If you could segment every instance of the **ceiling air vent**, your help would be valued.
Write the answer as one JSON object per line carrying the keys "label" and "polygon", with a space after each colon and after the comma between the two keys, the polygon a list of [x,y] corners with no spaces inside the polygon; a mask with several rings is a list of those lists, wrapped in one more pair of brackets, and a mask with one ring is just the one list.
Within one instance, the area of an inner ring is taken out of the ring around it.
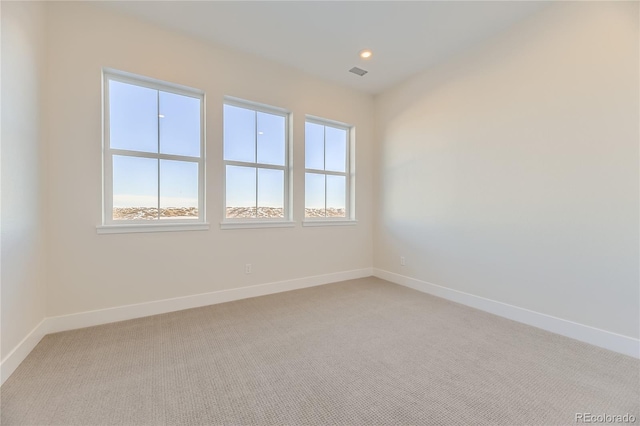
{"label": "ceiling air vent", "polygon": [[361,69],[357,67],[354,67],[348,71],[362,77],[363,76],[368,73],[368,71]]}

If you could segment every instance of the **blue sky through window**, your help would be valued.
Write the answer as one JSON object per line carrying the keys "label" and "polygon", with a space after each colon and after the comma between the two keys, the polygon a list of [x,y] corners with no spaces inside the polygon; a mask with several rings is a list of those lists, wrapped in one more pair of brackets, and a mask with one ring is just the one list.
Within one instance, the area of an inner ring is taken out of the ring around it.
{"label": "blue sky through window", "polygon": [[279,166],[286,166],[286,120],[284,116],[231,105],[224,104],[224,160],[251,164],[241,165],[226,165],[226,207],[267,207],[284,208],[284,185],[285,179],[284,170],[260,168],[259,164]]}
{"label": "blue sky through window", "polygon": [[346,155],[347,151],[347,130],[345,129],[328,126],[306,121],[305,126],[305,166],[308,170],[305,176],[305,207],[309,209],[322,209],[327,208],[346,209],[346,176],[327,175],[313,172],[312,170],[323,171],[329,171],[345,173],[347,169]]}
{"label": "blue sky through window", "polygon": [[[109,122],[110,148],[117,149],[196,157],[200,156],[201,101],[199,98],[171,93],[116,81],[109,80]],[[193,162],[113,155],[113,208],[134,207],[198,207],[198,163]],[[160,198],[158,198],[158,180],[160,185]]]}

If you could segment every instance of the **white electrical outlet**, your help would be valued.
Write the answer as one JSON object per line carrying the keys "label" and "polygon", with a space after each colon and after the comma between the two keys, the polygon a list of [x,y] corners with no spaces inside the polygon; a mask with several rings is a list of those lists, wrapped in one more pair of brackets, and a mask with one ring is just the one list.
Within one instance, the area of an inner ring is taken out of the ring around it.
{"label": "white electrical outlet", "polygon": [[252,272],[252,264],[246,264],[245,267],[245,274],[251,274]]}
{"label": "white electrical outlet", "polygon": [[405,266],[406,265],[406,261],[404,256],[401,256],[400,259],[400,264],[401,266]]}

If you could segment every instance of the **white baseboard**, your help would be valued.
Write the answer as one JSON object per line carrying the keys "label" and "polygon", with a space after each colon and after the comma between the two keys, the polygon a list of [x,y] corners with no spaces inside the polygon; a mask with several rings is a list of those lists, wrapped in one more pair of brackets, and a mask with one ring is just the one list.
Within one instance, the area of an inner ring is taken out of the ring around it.
{"label": "white baseboard", "polygon": [[46,317],[0,362],[0,385],[2,385],[22,362],[36,346],[45,335],[49,332],[47,328],[47,322]]}
{"label": "white baseboard", "polygon": [[365,269],[354,270],[282,281],[206,293],[169,299],[84,312],[62,316],[50,317],[46,319],[49,333],[64,331],[115,322],[210,305],[305,288],[347,280],[367,277],[373,274],[372,268],[363,268]]}
{"label": "white baseboard", "polygon": [[47,317],[5,357],[0,364],[1,386],[46,334],[87,327],[143,317],[211,305],[248,298],[266,295],[353,279],[368,277],[374,274],[372,268],[361,269],[295,279],[226,290],[150,302],[123,306],[54,317]]}
{"label": "white baseboard", "polygon": [[589,326],[555,317],[493,300],[441,286],[424,281],[383,270],[375,268],[373,275],[379,278],[423,292],[519,322],[600,347],[640,359],[640,340]]}

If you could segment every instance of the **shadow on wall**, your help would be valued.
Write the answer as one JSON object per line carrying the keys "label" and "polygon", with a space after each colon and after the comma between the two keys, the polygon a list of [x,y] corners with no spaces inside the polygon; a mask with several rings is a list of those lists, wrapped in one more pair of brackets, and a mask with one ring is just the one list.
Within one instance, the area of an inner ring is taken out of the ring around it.
{"label": "shadow on wall", "polygon": [[[628,336],[640,335],[639,284],[638,188],[639,42],[638,3],[554,3],[478,48],[418,76],[376,98],[379,151],[379,212],[375,263],[385,269],[469,293]],[[396,258],[403,254],[417,260],[401,268]]]}

